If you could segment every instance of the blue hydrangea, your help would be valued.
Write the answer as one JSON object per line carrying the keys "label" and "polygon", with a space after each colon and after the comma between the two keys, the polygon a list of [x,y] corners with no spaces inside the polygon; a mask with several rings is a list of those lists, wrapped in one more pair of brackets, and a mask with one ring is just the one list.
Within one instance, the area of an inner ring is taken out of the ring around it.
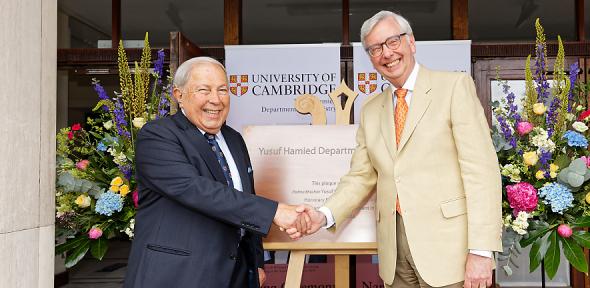
{"label": "blue hydrangea", "polygon": [[549,183],[544,186],[538,190],[540,197],[544,199],[543,202],[550,205],[553,212],[561,214],[568,208],[573,207],[574,198],[570,189],[566,186],[562,184],[558,183]]}
{"label": "blue hydrangea", "polygon": [[587,148],[588,144],[588,140],[581,134],[580,133],[573,131],[569,130],[564,133],[562,139],[567,139],[567,142],[570,147],[576,147]]}
{"label": "blue hydrangea", "polygon": [[120,212],[123,207],[123,200],[120,195],[115,193],[111,191],[108,191],[100,195],[99,199],[97,200],[95,208],[95,212],[99,214],[107,216],[111,216],[115,211]]}
{"label": "blue hydrangea", "polygon": [[97,150],[99,151],[103,151],[103,152],[107,150],[107,148],[103,142],[99,142],[97,146]]}

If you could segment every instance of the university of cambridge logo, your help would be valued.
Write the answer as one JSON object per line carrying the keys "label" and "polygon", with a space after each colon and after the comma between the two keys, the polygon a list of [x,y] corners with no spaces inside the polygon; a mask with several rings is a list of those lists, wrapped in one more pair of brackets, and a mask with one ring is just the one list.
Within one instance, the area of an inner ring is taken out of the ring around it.
{"label": "university of cambridge logo", "polygon": [[247,93],[248,91],[248,75],[230,75],[229,83],[230,87],[230,92],[234,95],[239,97]]}
{"label": "university of cambridge logo", "polygon": [[366,94],[369,94],[375,91],[377,87],[377,73],[358,73],[357,75],[358,85],[358,89],[362,92]]}

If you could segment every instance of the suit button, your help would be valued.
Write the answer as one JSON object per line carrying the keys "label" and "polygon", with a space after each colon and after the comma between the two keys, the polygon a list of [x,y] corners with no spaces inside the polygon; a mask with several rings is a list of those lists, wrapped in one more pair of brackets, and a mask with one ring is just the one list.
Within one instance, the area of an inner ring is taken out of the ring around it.
{"label": "suit button", "polygon": [[237,259],[236,255],[232,254],[230,256],[231,261],[232,260],[237,260]]}

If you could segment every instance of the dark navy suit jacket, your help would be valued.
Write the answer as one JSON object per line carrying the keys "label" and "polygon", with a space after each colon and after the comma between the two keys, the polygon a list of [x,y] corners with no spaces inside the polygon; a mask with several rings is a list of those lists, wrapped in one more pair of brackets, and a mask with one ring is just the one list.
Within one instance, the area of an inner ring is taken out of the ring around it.
{"label": "dark navy suit jacket", "polygon": [[239,228],[244,228],[246,233],[240,244],[247,256],[245,261],[240,261],[256,272],[256,267],[263,267],[261,236],[268,234],[278,203],[255,195],[252,170],[246,146],[240,134],[225,124],[221,130],[237,166],[243,186],[243,192],[228,187],[220,166],[205,137],[181,112],[169,117],[147,123],[140,131],[136,143],[136,167],[139,192],[139,208],[136,215],[135,234],[129,259],[128,269],[124,287],[228,287],[236,262],[237,251],[240,240]]}

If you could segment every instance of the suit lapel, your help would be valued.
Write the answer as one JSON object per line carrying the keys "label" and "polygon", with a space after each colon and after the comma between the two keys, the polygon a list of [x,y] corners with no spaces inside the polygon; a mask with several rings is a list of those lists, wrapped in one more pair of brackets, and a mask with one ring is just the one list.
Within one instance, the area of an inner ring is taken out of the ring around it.
{"label": "suit lapel", "polygon": [[382,92],[381,98],[383,96],[381,115],[381,133],[383,137],[386,144],[387,149],[392,159],[396,159],[397,149],[395,139],[395,129],[393,103],[391,86]]}
{"label": "suit lapel", "polygon": [[209,170],[213,176],[215,180],[223,183],[227,183],[224,175],[220,165],[208,142],[201,132],[180,112],[172,116],[174,121],[184,130],[184,132],[192,144],[193,143],[197,148],[197,150],[206,164]]}
{"label": "suit lapel", "polygon": [[247,171],[246,163],[244,153],[240,144],[242,140],[238,138],[236,133],[231,133],[225,124],[221,130],[221,131],[232,156],[237,167],[240,177],[242,185],[243,192],[252,193],[251,191],[253,191],[251,185],[250,177]]}
{"label": "suit lapel", "polygon": [[411,136],[419,121],[422,117],[430,104],[431,98],[429,94],[431,87],[429,80],[430,72],[425,67],[421,66],[419,70],[410,105],[406,120],[397,151],[401,151]]}

